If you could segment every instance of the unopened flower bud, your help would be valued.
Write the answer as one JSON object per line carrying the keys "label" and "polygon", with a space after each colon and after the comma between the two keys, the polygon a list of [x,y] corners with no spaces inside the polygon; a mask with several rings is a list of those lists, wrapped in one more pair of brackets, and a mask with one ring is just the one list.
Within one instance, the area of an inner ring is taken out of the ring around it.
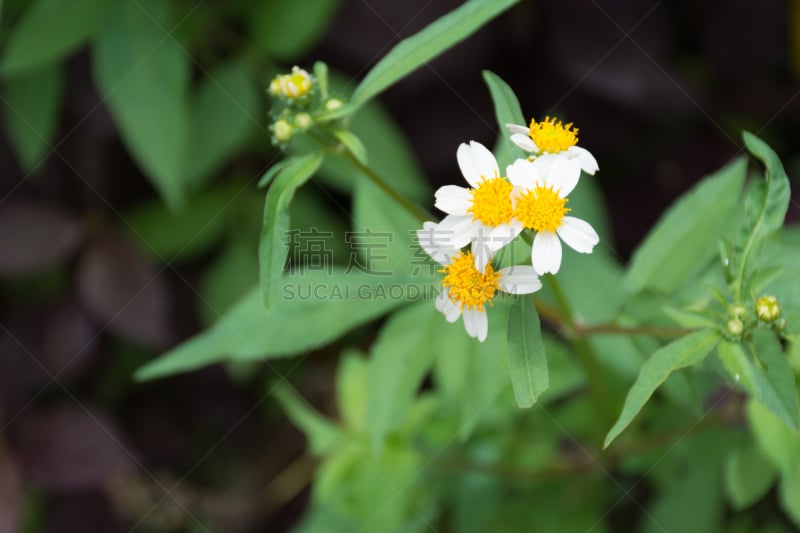
{"label": "unopened flower bud", "polygon": [[305,129],[309,128],[312,124],[313,120],[310,114],[306,113],[298,113],[295,117],[294,121],[296,126],[301,129]]}
{"label": "unopened flower bud", "polygon": [[729,308],[730,315],[733,317],[740,318],[741,318],[745,315],[746,311],[745,307],[741,305],[734,305]]}
{"label": "unopened flower bud", "polygon": [[767,295],[758,298],[755,305],[755,313],[759,319],[765,322],[772,322],[779,318],[781,311],[776,297]]}
{"label": "unopened flower bud", "polygon": [[739,337],[742,333],[744,329],[744,325],[742,321],[738,318],[731,318],[726,325],[728,333],[734,337]]}
{"label": "unopened flower bud", "polygon": [[274,123],[272,128],[274,137],[277,142],[282,143],[288,142],[291,138],[294,132],[294,129],[289,122],[284,119],[279,119]]}
{"label": "unopened flower bud", "polygon": [[325,110],[330,111],[336,110],[337,109],[343,106],[343,101],[337,98],[329,98],[325,103]]}

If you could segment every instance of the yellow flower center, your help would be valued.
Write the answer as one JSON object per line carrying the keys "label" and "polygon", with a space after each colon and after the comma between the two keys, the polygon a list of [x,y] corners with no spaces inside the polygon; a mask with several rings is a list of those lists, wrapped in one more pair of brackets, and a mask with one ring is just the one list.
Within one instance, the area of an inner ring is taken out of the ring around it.
{"label": "yellow flower center", "polygon": [[553,232],[560,227],[564,216],[572,209],[565,207],[568,198],[560,198],[552,188],[539,186],[522,194],[517,200],[514,216],[528,228],[538,231],[546,231]]}
{"label": "yellow flower center", "polygon": [[513,210],[511,200],[512,185],[505,178],[494,177],[488,179],[484,178],[475,189],[469,189],[472,196],[472,204],[466,212],[473,214],[473,220],[478,220],[486,226],[496,226],[509,223],[513,215]]}
{"label": "yellow flower center", "polygon": [[487,264],[483,274],[475,266],[471,252],[465,252],[456,256],[451,263],[445,266],[441,271],[446,274],[441,284],[449,290],[449,298],[462,308],[484,310],[484,303],[491,302],[499,286],[500,273],[495,271],[491,264]]}
{"label": "yellow flower center", "polygon": [[538,123],[532,118],[530,125],[530,136],[540,151],[550,153],[556,153],[564,151],[578,143],[578,129],[573,127],[572,123],[563,125],[561,121],[555,119],[548,116],[544,121]]}

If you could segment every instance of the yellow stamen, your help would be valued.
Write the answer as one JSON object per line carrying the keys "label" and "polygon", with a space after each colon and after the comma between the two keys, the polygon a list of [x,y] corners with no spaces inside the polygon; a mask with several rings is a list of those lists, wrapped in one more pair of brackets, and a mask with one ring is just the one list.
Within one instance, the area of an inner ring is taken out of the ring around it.
{"label": "yellow stamen", "polygon": [[568,198],[560,198],[553,188],[538,186],[534,189],[528,190],[517,199],[514,216],[528,228],[538,231],[546,231],[553,232],[561,226],[564,216],[572,209],[565,207]]}
{"label": "yellow stamen", "polygon": [[493,227],[509,223],[513,215],[513,210],[511,200],[512,185],[504,178],[494,177],[488,179],[484,178],[475,189],[469,189],[472,196],[472,204],[466,212],[473,214],[473,220],[478,220],[485,225]]}
{"label": "yellow stamen", "polygon": [[555,119],[548,116],[544,121],[538,123],[532,118],[530,125],[530,136],[538,148],[540,152],[552,153],[556,153],[564,151],[578,143],[578,129],[573,127],[572,123],[563,125],[561,121]]}
{"label": "yellow stamen", "polygon": [[491,305],[494,296],[499,287],[500,272],[495,272],[491,264],[487,264],[483,274],[474,266],[474,260],[470,251],[456,256],[451,263],[445,266],[441,271],[446,274],[442,282],[443,286],[448,289],[450,299],[461,308],[484,310],[484,304],[488,302]]}

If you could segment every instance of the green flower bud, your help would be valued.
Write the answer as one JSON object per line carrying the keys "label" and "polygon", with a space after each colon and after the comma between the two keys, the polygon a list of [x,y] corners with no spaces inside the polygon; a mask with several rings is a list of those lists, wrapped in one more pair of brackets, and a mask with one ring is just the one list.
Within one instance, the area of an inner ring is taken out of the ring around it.
{"label": "green flower bud", "polygon": [[779,318],[781,313],[781,310],[776,297],[767,295],[758,298],[755,305],[755,312],[757,317],[764,322],[772,322]]}

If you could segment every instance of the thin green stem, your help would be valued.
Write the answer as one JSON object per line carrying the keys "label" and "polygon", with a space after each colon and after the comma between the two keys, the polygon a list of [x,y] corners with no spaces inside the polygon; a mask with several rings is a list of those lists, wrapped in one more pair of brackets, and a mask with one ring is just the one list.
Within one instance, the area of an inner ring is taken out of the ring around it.
{"label": "thin green stem", "polygon": [[586,339],[577,335],[578,327],[574,319],[574,314],[568,301],[555,275],[546,275],[543,280],[553,295],[563,318],[563,323],[572,337],[572,343],[579,362],[583,368],[587,377],[589,393],[592,403],[598,411],[598,415],[595,419],[595,429],[597,441],[601,443],[604,437],[606,430],[610,425],[613,416],[610,411],[608,387],[604,378],[604,374],[598,363],[591,347]]}
{"label": "thin green stem", "polygon": [[345,149],[344,155],[347,160],[365,175],[368,179],[382,190],[409,213],[421,222],[427,221],[431,219],[430,215],[410,201],[398,191],[390,185],[368,166],[364,164],[355,157],[350,150]]}
{"label": "thin green stem", "polygon": [[381,177],[372,169],[360,161],[346,146],[342,145],[327,132],[322,133],[326,133],[330,140],[321,137],[312,131],[308,130],[307,133],[321,145],[324,147],[329,147],[333,145],[340,145],[342,149],[341,153],[348,161],[371,181],[389,196],[401,207],[421,222],[429,221],[432,217],[429,214],[410,201]]}

